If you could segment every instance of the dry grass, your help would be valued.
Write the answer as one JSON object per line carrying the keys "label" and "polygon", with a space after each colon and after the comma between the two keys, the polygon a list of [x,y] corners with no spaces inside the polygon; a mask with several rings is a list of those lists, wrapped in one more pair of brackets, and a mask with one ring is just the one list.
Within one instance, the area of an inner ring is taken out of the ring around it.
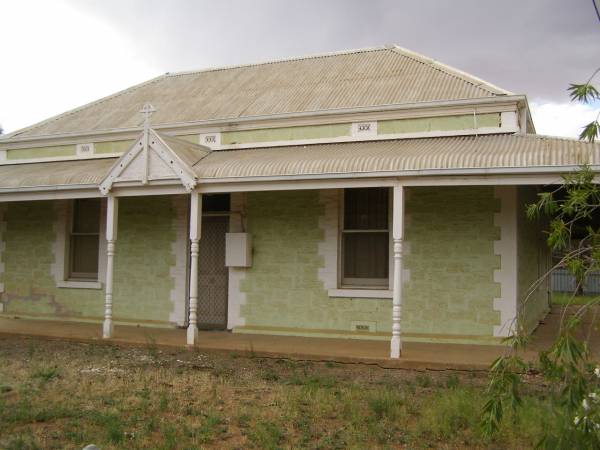
{"label": "dry grass", "polygon": [[511,427],[503,431],[501,440],[488,441],[481,436],[477,423],[486,381],[483,375],[386,370],[370,366],[299,362],[184,350],[160,348],[151,343],[141,347],[120,347],[103,344],[85,344],[2,336],[0,342],[0,449],[79,449],[92,442],[103,449],[140,448],[173,449],[211,448],[313,448],[318,449],[361,448],[527,448],[535,444],[544,420],[545,401],[539,394],[526,399],[525,413],[513,419]]}

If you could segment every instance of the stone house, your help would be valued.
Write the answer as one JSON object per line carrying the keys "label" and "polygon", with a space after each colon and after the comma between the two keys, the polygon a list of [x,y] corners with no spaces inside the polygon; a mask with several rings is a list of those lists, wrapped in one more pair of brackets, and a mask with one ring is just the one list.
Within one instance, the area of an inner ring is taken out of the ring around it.
{"label": "stone house", "polygon": [[525,219],[524,208],[544,185],[561,182],[561,175],[584,163],[599,164],[599,145],[536,135],[526,99],[446,65],[394,45],[240,66],[164,75],[0,138],[0,315],[7,317],[103,322],[103,337],[111,338],[114,323],[161,327],[188,327],[188,345],[198,341],[198,328],[248,333],[391,340],[391,357],[399,357],[402,341],[495,344],[519,326],[533,330],[549,309],[548,282],[531,289],[532,283],[548,270],[549,258],[538,223]]}

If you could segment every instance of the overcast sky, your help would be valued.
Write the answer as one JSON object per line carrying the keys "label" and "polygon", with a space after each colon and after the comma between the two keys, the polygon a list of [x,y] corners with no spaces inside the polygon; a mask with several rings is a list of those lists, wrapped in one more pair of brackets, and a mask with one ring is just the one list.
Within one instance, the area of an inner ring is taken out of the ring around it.
{"label": "overcast sky", "polygon": [[[595,16],[591,0],[413,0],[251,0],[197,0],[0,0],[0,124],[7,133],[166,72],[230,65],[394,43],[451,65],[513,92],[528,95],[538,133],[576,137],[582,125],[594,119],[600,111],[600,103],[591,106],[570,104],[566,91],[569,82],[585,82],[600,64],[600,24]],[[600,74],[596,81],[600,88]]]}

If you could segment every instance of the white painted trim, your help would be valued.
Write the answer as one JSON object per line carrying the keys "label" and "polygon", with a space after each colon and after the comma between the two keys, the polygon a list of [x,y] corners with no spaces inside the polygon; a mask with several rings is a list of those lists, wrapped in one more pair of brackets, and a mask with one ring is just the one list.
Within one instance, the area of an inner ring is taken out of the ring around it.
{"label": "white painted trim", "polygon": [[186,322],[187,267],[188,239],[187,233],[188,215],[188,196],[172,196],[171,203],[174,214],[172,222],[172,227],[175,231],[175,239],[171,244],[171,254],[174,260],[174,264],[170,266],[169,275],[173,282],[173,288],[170,292],[170,300],[173,304],[172,310],[169,316],[169,321],[183,327]]}
{"label": "white painted trim", "polygon": [[[507,108],[514,111],[518,105],[528,102],[525,95],[503,95],[501,96],[471,99],[409,103],[309,111],[302,112],[253,116],[223,118],[199,121],[184,122],[153,126],[154,129],[167,132],[186,134],[192,134],[215,131],[227,131],[242,124],[249,125],[253,124],[256,128],[275,126],[287,126],[332,123],[355,122],[373,120],[381,120],[377,113],[394,113],[402,112],[408,114],[422,113],[429,114],[433,111],[441,112],[445,109],[453,109],[457,111],[471,111],[475,105],[480,113],[486,112],[486,105],[495,111],[499,108]],[[0,138],[0,149],[15,148],[14,144],[37,142],[32,146],[63,145],[75,144],[84,140],[93,142],[134,139],[140,132],[140,127],[130,127],[90,131],[86,132],[60,133],[52,135],[21,137],[14,133],[22,132],[28,129],[19,130]]]}
{"label": "white painted trim", "polygon": [[321,189],[319,192],[319,202],[324,211],[318,218],[318,224],[319,228],[323,233],[323,239],[318,244],[318,254],[323,260],[323,267],[318,268],[318,278],[322,282],[325,289],[329,291],[336,290],[338,286],[338,257],[339,209],[341,192],[336,189]]}
{"label": "white painted trim", "polygon": [[393,288],[392,321],[392,335],[390,343],[390,358],[399,358],[402,351],[401,328],[401,313],[403,294],[403,243],[405,228],[405,203],[404,186],[399,183],[393,189],[393,205],[392,210],[393,222],[392,227],[393,243],[394,265]]}
{"label": "white painted trim", "polygon": [[119,199],[111,195],[107,198],[106,221],[106,259],[105,282],[105,294],[103,330],[103,339],[111,338],[113,334],[113,318],[112,314],[113,304],[113,294],[114,260],[115,248],[118,231],[118,213]]}
{"label": "white painted trim", "polygon": [[[493,172],[489,169],[487,174],[479,175],[475,173],[456,173],[445,175],[443,171],[420,171],[423,173],[395,172],[374,172],[358,174],[332,174],[320,176],[290,177],[258,177],[227,179],[201,179],[194,191],[202,193],[224,193],[314,189],[339,189],[351,187],[363,187],[392,186],[399,177],[405,186],[473,186],[508,185],[557,185],[563,182],[561,175],[578,170],[578,166],[557,167],[555,171],[511,174],[507,172]],[[63,185],[55,186],[28,187],[12,189],[0,189],[0,202],[51,200],[102,197],[96,185]],[[185,189],[178,183],[174,185],[154,185],[151,181],[147,186],[134,186],[116,185],[113,194],[117,197],[167,195],[186,194]],[[600,166],[592,166],[592,170],[599,172]],[[595,178],[595,183],[600,183],[600,175]]]}
{"label": "white painted trim", "polygon": [[[196,191],[204,193],[239,192],[277,191],[292,190],[339,189],[357,187],[374,187],[391,186],[399,178],[344,178],[340,177],[326,180],[310,180],[282,181],[275,180],[262,183],[258,182],[249,182],[204,184],[200,183]],[[459,186],[520,185],[539,185],[562,184],[562,177],[554,175],[547,176],[531,175],[516,175],[516,176],[448,177],[400,178],[404,186]],[[600,176],[595,179],[600,183]]]}
{"label": "white painted trim", "polygon": [[[199,133],[198,138],[198,144],[212,149],[221,148],[221,131],[215,131],[213,132]],[[212,139],[213,137],[215,142],[209,142],[208,140]]]}
{"label": "white painted trim", "polygon": [[518,299],[517,284],[517,186],[500,186],[494,188],[494,197],[500,200],[501,206],[500,212],[494,214],[494,225],[500,228],[500,240],[494,241],[494,253],[500,256],[501,262],[501,268],[494,271],[494,281],[500,284],[501,296],[493,299],[493,309],[500,312],[500,325],[494,325],[493,332],[494,337],[504,337],[512,335],[515,330],[517,314],[517,303]]}
{"label": "white painted trim", "polygon": [[363,298],[392,299],[392,290],[384,289],[345,289],[328,289],[328,296],[331,297]]}
{"label": "white painted trim", "polygon": [[55,217],[53,225],[54,237],[54,241],[52,246],[53,262],[50,266],[50,272],[55,280],[56,286],[66,281],[67,276],[67,240],[69,217],[71,209],[70,202],[67,200],[54,201],[53,208]]}
{"label": "white painted trim", "polygon": [[101,201],[100,212],[99,244],[98,267],[98,278],[96,281],[88,280],[72,280],[68,279],[68,250],[69,229],[71,221],[72,207],[72,201],[66,200],[56,200],[53,206],[55,216],[53,224],[54,237],[54,241],[52,245],[53,262],[50,266],[50,272],[54,279],[56,287],[61,288],[92,289],[103,289],[102,281],[104,278],[105,253],[104,230],[103,224],[105,219],[106,209],[105,201]]}
{"label": "white painted trim", "polygon": [[88,142],[84,143],[80,143],[76,144],[76,156],[79,158],[86,157],[94,154],[95,152],[95,147],[93,142]]}
{"label": "white painted trim", "polygon": [[[144,131],[131,147],[117,160],[99,184],[100,191],[105,195],[110,192],[115,184],[121,182],[138,185],[146,186],[152,181],[173,183],[176,179],[189,193],[197,183],[195,173],[165,142],[154,130],[150,129]],[[150,153],[159,159],[169,175],[150,173],[149,160]],[[123,176],[130,166],[133,170],[133,178]],[[143,167],[135,167],[134,163],[139,158],[143,158]]]}
{"label": "white painted trim", "polygon": [[55,286],[59,288],[82,289],[94,289],[101,290],[103,287],[101,282],[95,281],[76,281],[67,280],[63,281],[58,281]]}
{"label": "white painted trim", "polygon": [[[361,122],[353,122],[351,125],[351,136],[356,139],[359,140],[363,138],[370,138],[378,136],[378,121],[363,121]],[[362,129],[366,126],[369,129]]]}
{"label": "white painted trim", "polygon": [[515,128],[503,127],[481,127],[483,128],[444,131],[428,131],[408,133],[378,134],[363,134],[325,138],[257,142],[250,143],[230,144],[226,144],[213,147],[217,150],[227,150],[278,147],[336,143],[359,142],[412,139],[421,138],[446,137],[480,135],[505,133],[513,134],[519,130]]}
{"label": "white painted trim", "polygon": [[202,217],[202,194],[193,191],[190,196],[189,238],[190,240],[190,266],[189,289],[189,316],[187,332],[187,345],[195,345],[198,340],[197,315],[198,303],[199,250],[199,240],[201,239]]}
{"label": "white painted trim", "polygon": [[[215,150],[247,149],[252,148],[282,147],[303,145],[350,142],[363,142],[387,140],[396,140],[432,137],[445,137],[479,135],[505,133],[519,133],[519,126],[516,119],[510,120],[516,116],[516,111],[494,111],[501,115],[501,127],[486,127],[443,131],[439,130],[405,133],[378,134],[378,120],[370,120],[355,122],[346,122],[350,127],[350,135],[325,138],[274,141],[252,142],[233,144],[221,144],[221,132],[203,133],[198,134],[198,143]],[[20,164],[37,162],[83,160],[123,156],[127,152],[96,155],[92,154],[84,156],[77,153],[71,156],[25,159],[0,161],[0,165]],[[475,114],[479,115],[488,113],[479,111],[467,110],[453,114],[441,113],[433,115],[417,115],[413,117],[405,117],[383,118],[379,120],[391,120],[427,117],[451,117],[457,115]],[[358,126],[365,123],[370,124],[371,128],[370,132],[358,132]],[[208,144],[202,141],[207,135],[216,135],[216,142]],[[256,129],[276,129],[282,127],[270,127],[266,128],[259,128],[224,130],[227,131],[250,131]],[[84,144],[78,143],[76,149],[83,145],[94,145],[88,143]],[[12,148],[16,150],[22,148]]]}
{"label": "white painted trim", "polygon": [[[123,153],[109,153],[105,154],[95,154],[87,156],[64,156],[54,157],[38,158],[22,159],[8,160],[0,158],[0,166],[9,165],[28,164],[32,163],[49,162],[72,161],[80,161],[102,159],[111,159],[120,157]],[[2,152],[0,150],[0,155]]]}
{"label": "white painted trim", "polygon": [[[227,329],[232,329],[239,326],[244,326],[246,322],[241,312],[241,307],[246,304],[246,293],[242,291],[241,285],[246,276],[247,268],[229,267],[228,271],[229,275],[228,280],[228,310]],[[246,211],[246,195],[243,193],[233,193],[230,198],[229,232],[244,232],[246,229],[245,221]]]}
{"label": "white painted trim", "polygon": [[160,195],[168,195],[189,194],[183,186],[182,186],[177,179],[177,184],[171,185],[153,185],[151,181],[147,186],[119,186],[118,183],[114,189],[114,196],[119,197],[153,196]]}

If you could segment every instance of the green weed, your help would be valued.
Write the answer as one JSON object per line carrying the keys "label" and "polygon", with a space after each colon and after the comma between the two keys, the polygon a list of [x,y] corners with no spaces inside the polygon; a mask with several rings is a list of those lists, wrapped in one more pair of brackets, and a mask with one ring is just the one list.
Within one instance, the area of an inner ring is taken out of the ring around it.
{"label": "green weed", "polygon": [[249,435],[250,441],[254,443],[256,447],[267,450],[275,450],[280,448],[280,444],[284,437],[284,433],[280,426],[271,421],[261,420],[256,423],[256,425]]}

